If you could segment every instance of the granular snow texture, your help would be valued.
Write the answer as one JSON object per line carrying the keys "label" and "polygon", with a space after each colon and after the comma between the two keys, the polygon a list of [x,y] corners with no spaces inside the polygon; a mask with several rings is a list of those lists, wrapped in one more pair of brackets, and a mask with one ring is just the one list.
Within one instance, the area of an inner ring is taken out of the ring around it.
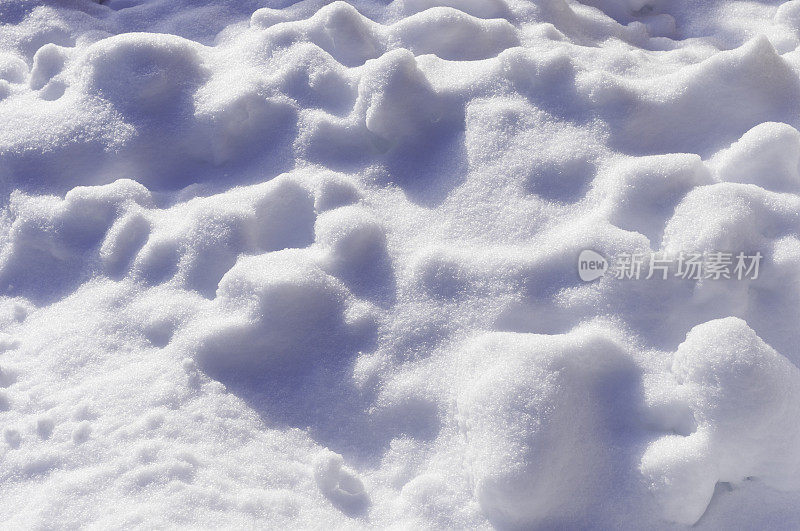
{"label": "granular snow texture", "polygon": [[[0,521],[9,529],[143,528],[662,529],[800,528],[800,44],[800,0],[357,0],[329,2],[322,0],[0,0]],[[575,264],[585,248],[613,257],[621,253],[746,251],[764,256],[759,276],[740,280],[621,280],[609,275],[582,283]]]}

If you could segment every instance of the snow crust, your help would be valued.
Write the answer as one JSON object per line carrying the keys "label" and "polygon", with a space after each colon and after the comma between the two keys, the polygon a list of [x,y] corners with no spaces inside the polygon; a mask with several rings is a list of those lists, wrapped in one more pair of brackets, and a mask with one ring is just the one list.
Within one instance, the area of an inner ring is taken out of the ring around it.
{"label": "snow crust", "polygon": [[[800,111],[800,1],[523,0],[259,0],[130,0],[37,2],[0,0],[0,500],[0,518],[9,528],[368,528],[631,529],[800,527]],[[759,278],[736,281],[579,281],[574,262],[583,248],[603,253],[736,251],[759,252],[765,257]]]}

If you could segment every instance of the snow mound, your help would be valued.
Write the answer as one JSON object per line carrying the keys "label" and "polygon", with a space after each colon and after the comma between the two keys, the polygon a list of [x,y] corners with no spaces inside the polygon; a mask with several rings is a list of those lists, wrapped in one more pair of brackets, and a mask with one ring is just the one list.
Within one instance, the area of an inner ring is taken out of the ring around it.
{"label": "snow mound", "polygon": [[[219,315],[245,314],[239,319],[228,319],[206,324],[198,348],[197,358],[208,371],[239,370],[244,375],[276,365],[295,369],[322,357],[331,356],[346,343],[347,327],[345,320],[347,290],[342,285],[303,256],[300,251],[287,250],[263,256],[240,259],[221,279],[215,300],[220,307]],[[310,358],[307,363],[297,357]]]}
{"label": "snow mound", "polygon": [[482,368],[475,377],[465,380],[458,402],[459,419],[467,444],[467,458],[475,483],[475,495],[482,509],[494,524],[506,528],[530,528],[562,525],[566,522],[589,522],[599,500],[591,493],[611,487],[614,448],[606,442],[613,438],[608,427],[627,422],[626,402],[636,386],[638,370],[625,349],[603,330],[581,329],[562,336],[493,333],[476,339],[465,356],[481,359]]}
{"label": "snow mound", "polygon": [[672,367],[677,393],[692,411],[698,429],[688,436],[670,435],[654,441],[642,457],[641,468],[669,519],[688,524],[695,523],[705,510],[718,482],[738,483],[754,477],[778,489],[797,489],[800,454],[795,450],[800,440],[800,432],[791,420],[799,413],[800,371],[788,360],[766,344],[741,319],[727,318],[702,324],[692,329],[676,352]]}

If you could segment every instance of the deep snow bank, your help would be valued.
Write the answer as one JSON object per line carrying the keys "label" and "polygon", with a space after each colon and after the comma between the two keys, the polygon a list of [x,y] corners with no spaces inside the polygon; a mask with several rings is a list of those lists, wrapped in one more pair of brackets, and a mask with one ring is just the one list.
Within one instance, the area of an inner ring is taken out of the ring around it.
{"label": "deep snow bank", "polygon": [[[201,527],[646,528],[800,525],[800,432],[795,425],[800,409],[800,235],[799,2],[598,0],[246,1],[0,2],[0,429],[0,519],[15,527]],[[602,279],[581,283],[575,261],[586,248],[602,254],[746,252],[763,258],[759,274],[740,279]]]}

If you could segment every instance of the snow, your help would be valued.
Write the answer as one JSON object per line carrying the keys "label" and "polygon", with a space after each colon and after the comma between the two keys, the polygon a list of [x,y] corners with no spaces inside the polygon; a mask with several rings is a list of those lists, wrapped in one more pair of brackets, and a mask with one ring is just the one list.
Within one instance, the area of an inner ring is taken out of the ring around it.
{"label": "snow", "polygon": [[[800,326],[800,54],[800,1],[689,0],[351,0],[128,0],[40,2],[0,0],[0,500],[0,521],[13,528],[298,528],[697,529],[800,527]],[[608,258],[624,253],[761,253],[760,274],[744,279],[580,280],[575,264],[584,249]]]}
{"label": "snow", "polygon": [[650,445],[641,460],[642,473],[651,481],[658,496],[662,497],[666,515],[676,521],[691,524],[702,515],[719,481],[738,483],[750,478],[756,478],[778,489],[797,489],[797,474],[800,458],[792,449],[799,437],[792,419],[796,418],[800,380],[797,367],[766,344],[741,319],[730,317],[701,324],[692,329],[675,354],[672,369],[678,388],[677,393],[690,407],[697,425],[696,430],[688,436],[667,435]]}

